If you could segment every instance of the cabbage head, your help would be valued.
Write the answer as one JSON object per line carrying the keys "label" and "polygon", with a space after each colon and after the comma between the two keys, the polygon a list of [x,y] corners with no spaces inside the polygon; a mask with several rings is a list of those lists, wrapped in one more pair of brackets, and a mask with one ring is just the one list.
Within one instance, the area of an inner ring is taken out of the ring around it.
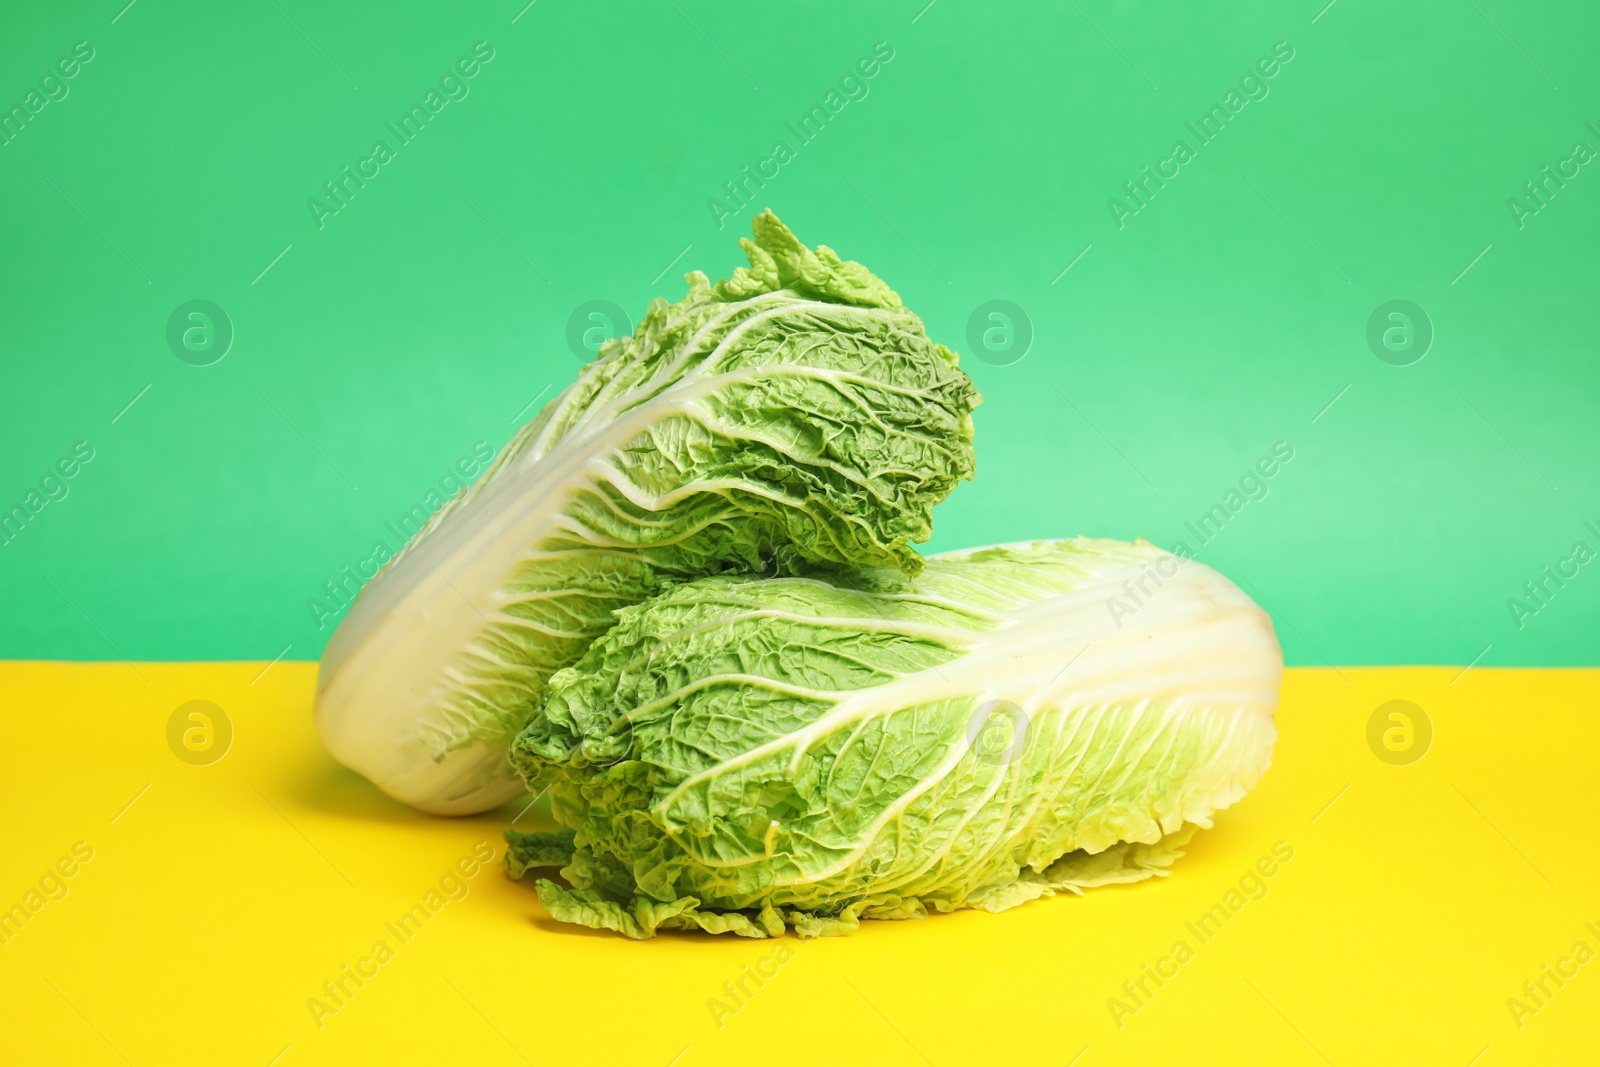
{"label": "cabbage head", "polygon": [[771,579],[719,575],[687,583],[618,613],[619,621],[573,666],[552,677],[547,700],[512,745],[512,760],[534,790],[548,790],[561,832],[507,834],[509,871],[559,867],[571,889],[540,879],[540,899],[555,918],[641,938],[669,928],[775,937],[789,925],[805,936],[849,931],[863,918],[901,919],[965,907],[999,911],[1039,897],[1163,873],[1195,830],[1242,796],[1268,768],[1283,659],[1268,616],[1233,584],[1206,566],[1139,543],[1081,539],[991,547],[930,557],[917,578],[892,569]]}
{"label": "cabbage head", "polygon": [[931,536],[931,509],[974,471],[971,412],[979,397],[951,350],[929,340],[919,319],[881,279],[823,246],[807,249],[769,212],[754,219],[754,239],[741,242],[751,264],[713,286],[699,271],[687,275],[689,294],[675,305],[656,299],[632,336],[608,343],[572,384],[509,442],[479,480],[459,493],[364,587],[323,654],[314,715],[331,754],[400,800],[436,814],[465,814],[494,807],[524,791],[507,760],[508,743],[541,700],[549,676],[574,662],[614,622],[613,610],[639,602],[671,583],[731,570],[779,575],[859,565],[915,573],[923,561],[909,545]]}

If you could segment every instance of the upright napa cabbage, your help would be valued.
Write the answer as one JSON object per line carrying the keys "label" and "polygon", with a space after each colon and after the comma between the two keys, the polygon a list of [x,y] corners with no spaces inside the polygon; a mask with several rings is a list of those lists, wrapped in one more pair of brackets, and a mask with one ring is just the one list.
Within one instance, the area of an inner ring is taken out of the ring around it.
{"label": "upright napa cabbage", "polygon": [[916,573],[922,560],[908,545],[930,536],[932,508],[973,472],[971,411],[979,397],[951,351],[927,339],[921,322],[879,278],[823,246],[810,251],[769,212],[754,219],[755,241],[741,241],[751,263],[715,285],[693,272],[687,297],[673,306],[658,298],[632,337],[610,342],[572,384],[512,439],[477,483],[457,494],[361,592],[323,654],[316,700],[316,724],[333,755],[402,801],[439,814],[485,811],[523,791],[506,758],[507,743],[541,699],[548,677],[573,662],[613,621],[612,611],[644,599],[664,585],[730,569],[788,575],[820,567],[885,566]]}
{"label": "upright napa cabbage", "polygon": [[507,833],[510,873],[559,865],[572,890],[539,880],[540,899],[555,918],[639,937],[679,927],[773,937],[792,924],[804,936],[849,931],[863,918],[906,918],[967,907],[998,911],[1053,892],[1160,875],[1213,812],[1238,800],[1268,768],[1283,659],[1268,616],[1225,577],[1145,543],[1081,539],[1004,546],[933,556],[917,579],[893,571],[783,579],[708,577],[619,612],[619,621],[575,666],[554,676],[545,705],[513,743],[513,760],[534,790],[548,789],[562,833]]}

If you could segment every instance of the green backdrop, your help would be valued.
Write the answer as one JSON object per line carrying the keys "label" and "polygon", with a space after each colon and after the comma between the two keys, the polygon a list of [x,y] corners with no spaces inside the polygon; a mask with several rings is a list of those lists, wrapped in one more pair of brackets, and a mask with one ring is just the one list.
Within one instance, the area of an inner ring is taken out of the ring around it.
{"label": "green backdrop", "polygon": [[[1207,4],[902,2],[775,6],[705,0],[314,4],[103,0],[0,13],[0,195],[1,507],[13,518],[0,549],[0,656],[93,659],[316,658],[331,631],[307,605],[476,448],[496,447],[577,371],[568,328],[601,330],[584,305],[605,300],[636,318],[651,298],[681,296],[683,270],[729,273],[753,209],[769,205],[809,243],[827,243],[887,278],[966,365],[986,397],[977,415],[979,476],[938,509],[935,548],[1077,533],[1186,543],[1271,608],[1291,663],[1600,663],[1600,569],[1574,542],[1600,550],[1596,236],[1600,234],[1599,16],[1591,5],[1475,0],[1381,6],[1364,0]],[[191,300],[221,308],[233,335],[220,359],[224,321],[188,318]],[[1293,457],[1258,482],[1245,475],[1276,446]],[[1209,513],[1220,526],[1203,546],[1188,526]]]}

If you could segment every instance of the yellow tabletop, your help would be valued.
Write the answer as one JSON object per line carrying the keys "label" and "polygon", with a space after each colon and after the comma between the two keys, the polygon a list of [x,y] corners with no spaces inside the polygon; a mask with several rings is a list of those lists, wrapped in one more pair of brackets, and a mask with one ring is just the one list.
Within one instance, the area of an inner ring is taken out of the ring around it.
{"label": "yellow tabletop", "polygon": [[[389,800],[324,754],[310,724],[314,664],[0,664],[0,789],[7,814],[0,863],[0,1064],[649,1064],[1101,1065],[1106,1064],[1577,1064],[1600,1058],[1600,840],[1595,797],[1600,670],[1294,669],[1287,673],[1273,770],[1252,794],[1199,836],[1168,878],[1031,903],[999,916],[969,911],[912,922],[866,922],[856,935],[802,943],[668,934],[643,943],[551,922],[529,886],[504,877],[500,832],[520,806],[459,820],[425,817]],[[519,816],[518,828],[551,826],[542,804]],[[176,711],[197,699],[215,705],[204,721]]]}

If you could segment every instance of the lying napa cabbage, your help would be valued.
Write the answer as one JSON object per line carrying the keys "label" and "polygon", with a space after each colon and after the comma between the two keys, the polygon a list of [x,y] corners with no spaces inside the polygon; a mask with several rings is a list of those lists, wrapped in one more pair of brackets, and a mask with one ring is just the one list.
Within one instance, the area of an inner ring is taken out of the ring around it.
{"label": "lying napa cabbage", "polygon": [[612,610],[641,601],[664,584],[728,570],[787,574],[822,567],[895,567],[915,574],[922,560],[908,545],[931,535],[931,508],[973,473],[971,412],[979,397],[951,351],[927,339],[921,322],[880,279],[824,246],[810,251],[769,212],[754,219],[755,241],[741,241],[751,264],[713,286],[698,272],[688,275],[689,294],[675,306],[658,299],[632,337],[609,343],[569,388],[514,437],[477,483],[462,491],[364,588],[323,654],[316,703],[318,729],[333,755],[406,803],[444,815],[488,810],[523,791],[506,758],[507,743],[541,699],[549,675],[574,662],[613,621]]}
{"label": "lying napa cabbage", "polygon": [[562,833],[507,833],[511,874],[557,865],[574,889],[539,880],[540,899],[554,918],[643,938],[661,929],[697,928],[755,936],[846,932],[862,918],[909,918],[968,906],[996,911],[1054,892],[1163,874],[1197,826],[1242,796],[1268,768],[1282,659],[1268,616],[1220,574],[1147,544],[1080,539],[995,547],[931,557],[917,579],[888,570],[806,578],[704,578],[617,613],[620,621],[580,661],[552,678],[547,703],[512,744],[512,759],[534,790],[549,790]]}

